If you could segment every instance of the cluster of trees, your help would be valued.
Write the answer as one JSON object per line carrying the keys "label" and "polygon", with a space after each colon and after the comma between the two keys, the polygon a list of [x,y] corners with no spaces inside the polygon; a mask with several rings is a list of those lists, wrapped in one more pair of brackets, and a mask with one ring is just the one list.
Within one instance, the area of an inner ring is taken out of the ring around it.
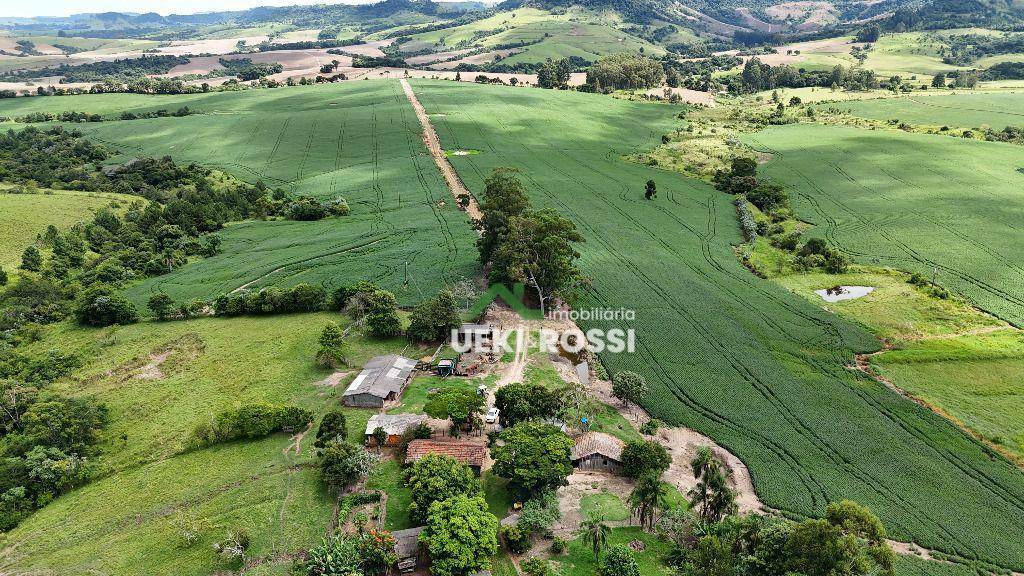
{"label": "cluster of trees", "polygon": [[1015,34],[995,35],[965,34],[952,35],[946,38],[946,45],[940,49],[940,53],[943,57],[943,63],[959,66],[967,66],[986,56],[1024,52],[1024,33],[1013,33]]}
{"label": "cluster of trees", "polygon": [[554,299],[566,297],[585,280],[575,263],[579,256],[573,245],[585,241],[572,222],[551,209],[532,210],[526,191],[512,169],[497,168],[487,177],[480,207],[483,215],[477,226],[482,232],[477,242],[481,263],[490,267],[489,276],[491,283],[503,283],[507,285],[522,283],[532,288],[542,314]]}
{"label": "cluster of trees", "polygon": [[251,81],[282,72],[284,68],[282,64],[278,63],[255,63],[249,58],[230,59],[220,58],[219,61],[220,66],[239,79],[243,81]]}
{"label": "cluster of trees", "polygon": [[539,87],[551,89],[563,89],[567,87],[572,73],[574,69],[573,65],[569,59],[565,58],[557,61],[547,60],[538,67],[537,72],[538,79],[537,83]]}
{"label": "cluster of trees", "polygon": [[755,515],[740,517],[730,515],[711,523],[700,515],[678,512],[664,516],[658,528],[674,545],[668,558],[669,564],[686,574],[758,576],[777,574],[801,574],[814,575],[843,574],[851,576],[894,576],[894,553],[885,540],[886,532],[878,518],[864,507],[849,501],[829,504],[824,518],[796,522]]}
{"label": "cluster of trees", "polygon": [[352,66],[356,68],[375,68],[379,67],[408,68],[409,66],[405,60],[399,57],[386,56],[382,57],[376,57],[361,55],[354,55],[352,58]]}
{"label": "cluster of trees", "polygon": [[[100,114],[75,111],[67,111],[56,114],[47,112],[36,112],[13,118],[16,123],[38,123],[55,121],[69,123],[93,123],[111,120]],[[124,111],[115,118],[119,120],[130,120],[150,118],[175,117],[184,117],[198,113],[185,106],[175,111],[163,109],[147,112],[137,112]]]}
{"label": "cluster of trees", "polygon": [[165,74],[178,65],[188,64],[191,60],[185,56],[162,55],[144,55],[137,58],[120,59],[72,65],[62,64],[56,67],[9,72],[0,77],[7,81],[24,81],[53,76],[61,76],[61,83],[89,83],[110,80],[125,82],[149,75]]}
{"label": "cluster of trees", "polygon": [[263,403],[254,403],[220,412],[210,421],[199,424],[192,433],[191,444],[195,447],[203,447],[236,440],[261,438],[277,432],[292,432],[305,428],[313,419],[313,414],[308,410],[296,407]]}
{"label": "cluster of trees", "polygon": [[[939,73],[934,76],[931,83],[931,87],[936,88],[944,88],[948,87],[974,89],[982,77],[977,71],[969,70],[960,70],[947,73]],[[1009,75],[1013,75],[1012,68],[999,68],[1001,64],[992,68],[996,69],[991,76],[1000,76],[1005,73]],[[1007,79],[1009,78],[993,77],[988,76],[989,71],[984,71],[985,79]],[[1007,64],[1016,65],[1021,63],[1002,63]],[[947,78],[952,78],[953,82],[949,83]]]}
{"label": "cluster of trees", "polygon": [[327,293],[324,287],[301,283],[287,289],[283,289],[273,286],[253,291],[242,290],[219,296],[212,303],[214,315],[221,316],[262,315],[320,311],[327,308]]}
{"label": "cluster of trees", "polygon": [[344,216],[350,214],[350,209],[345,198],[338,198],[333,200],[323,201],[307,196],[300,196],[288,202],[283,208],[283,215],[289,219],[299,221],[316,221],[331,216]]}
{"label": "cluster of trees", "polygon": [[108,421],[107,407],[87,397],[69,398],[47,389],[50,377],[33,383],[6,378],[4,360],[0,361],[0,410],[0,532],[10,530],[31,513],[60,495],[88,481],[92,471],[88,458],[94,454],[103,429]]}
{"label": "cluster of trees", "polygon": [[622,53],[604,57],[591,65],[587,72],[587,84],[598,92],[607,92],[619,89],[628,89],[651,88],[659,86],[665,79],[665,70],[660,62],[640,54]]}
{"label": "cluster of trees", "polygon": [[787,65],[771,66],[754,57],[747,61],[740,75],[727,78],[726,81],[729,91],[739,93],[750,93],[778,88],[822,87],[851,90],[867,90],[879,87],[879,81],[872,71],[859,68],[848,68],[838,65],[829,71],[798,69]]}
{"label": "cluster of trees", "polygon": [[987,69],[982,73],[981,78],[985,80],[1011,80],[1024,79],[1024,62],[1000,62]]}

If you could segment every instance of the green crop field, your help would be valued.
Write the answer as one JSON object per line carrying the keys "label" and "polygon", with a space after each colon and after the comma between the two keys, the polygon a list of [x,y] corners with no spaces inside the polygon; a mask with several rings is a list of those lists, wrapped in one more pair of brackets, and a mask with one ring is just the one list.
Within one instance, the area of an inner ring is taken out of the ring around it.
{"label": "green crop field", "polygon": [[[329,524],[334,499],[323,491],[315,470],[311,434],[300,441],[301,453],[295,454],[295,441],[282,433],[262,440],[230,443],[179,454],[192,428],[224,408],[255,401],[294,404],[311,410],[318,416],[339,405],[338,396],[348,377],[336,388],[316,384],[328,374],[313,363],[317,338],[325,322],[344,320],[336,314],[305,314],[262,318],[204,319],[166,323],[144,323],[128,327],[93,330],[62,324],[49,328],[43,341],[32,345],[42,350],[58,344],[90,360],[74,379],[54,384],[57,390],[76,395],[92,395],[109,406],[111,417],[96,464],[100,478],[44,507],[0,539],[0,571],[127,574],[137,573],[143,563],[150,574],[208,574],[219,568],[211,548],[230,528],[244,528],[251,534],[253,567],[264,573],[287,573],[291,555],[318,542]],[[352,350],[355,366],[378,354],[402,351],[407,345],[406,340],[379,341],[356,338]],[[345,408],[351,439],[360,439],[370,411]],[[154,355],[168,352],[157,378],[146,366]],[[180,533],[190,527],[199,531],[199,541],[185,545]]]}
{"label": "green crop field", "polygon": [[[553,207],[573,219],[586,237],[580,265],[593,281],[580,306],[636,309],[637,353],[601,357],[611,373],[628,368],[642,373],[654,388],[645,405],[653,415],[670,423],[692,427],[712,437],[740,456],[750,469],[758,492],[768,505],[799,515],[821,515],[827,502],[849,497],[876,510],[895,538],[1017,569],[1024,567],[1024,548],[1015,537],[1024,529],[1024,473],[935,414],[846,369],[855,351],[875,350],[877,343],[869,334],[776,285],[753,276],[736,260],[731,247],[741,242],[731,199],[701,182],[622,160],[622,154],[655,146],[662,134],[674,128],[678,107],[627,102],[585,94],[415,81],[414,87],[434,120],[445,147],[481,150],[479,154],[451,158],[470,189],[480,192],[483,177],[497,166],[516,166],[536,205]],[[644,183],[650,178],[657,182],[658,200],[643,200]],[[802,135],[803,145],[829,139],[824,133]]]}
{"label": "green crop field", "polygon": [[911,124],[970,128],[987,127],[1000,130],[1006,126],[1024,126],[1024,93],[960,93],[955,95],[910,96],[843,103],[840,108],[856,116],[882,120],[896,119]]}
{"label": "green crop field", "polygon": [[22,251],[30,244],[50,225],[65,229],[79,222],[89,220],[94,211],[121,200],[130,200],[130,197],[113,194],[90,193],[66,191],[50,191],[46,193],[28,194],[9,194],[0,188],[0,212],[3,216],[0,220],[0,267],[11,273],[20,263]]}
{"label": "green crop field", "polygon": [[368,81],[287,89],[167,97],[126,95],[104,95],[0,102],[0,115],[18,116],[32,111],[69,109],[110,115],[121,109],[142,111],[187,106],[203,113],[188,117],[108,122],[75,127],[119,152],[118,161],[139,155],[170,155],[180,162],[195,162],[224,169],[247,181],[264,180],[268,185],[325,199],[344,197],[353,211],[349,216],[313,222],[280,221],[235,223],[222,231],[224,253],[139,284],[127,292],[139,304],[155,291],[163,291],[178,300],[213,297],[246,285],[257,288],[269,285],[289,286],[301,282],[334,286],[366,278],[394,291],[402,304],[415,304],[441,287],[473,274],[475,254],[472,243],[475,236],[465,215],[459,212],[422,142],[420,126],[397,81]]}
{"label": "green crop field", "polygon": [[926,274],[989,312],[1019,326],[1024,320],[1024,258],[1019,249],[1018,217],[1024,206],[1018,191],[1024,182],[1024,151],[1019,146],[893,131],[867,131],[854,128],[810,125],[797,125],[769,129],[746,138],[754,147],[774,153],[766,168],[768,175],[792,187],[791,195],[799,215],[817,226],[812,233],[823,236],[863,264],[876,264]]}

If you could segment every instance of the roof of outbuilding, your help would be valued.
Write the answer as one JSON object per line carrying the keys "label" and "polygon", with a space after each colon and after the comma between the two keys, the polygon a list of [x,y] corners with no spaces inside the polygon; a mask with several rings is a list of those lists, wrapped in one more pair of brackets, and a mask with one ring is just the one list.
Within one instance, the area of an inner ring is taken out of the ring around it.
{"label": "roof of outbuilding", "polygon": [[408,463],[414,462],[428,454],[440,454],[449,456],[462,463],[471,466],[482,466],[486,451],[486,445],[480,441],[462,440],[449,440],[417,439],[408,443],[406,461]]}
{"label": "roof of outbuilding", "polygon": [[424,414],[373,414],[368,421],[365,430],[365,435],[371,435],[378,427],[383,428],[388,435],[400,435],[406,432],[410,428],[426,422],[428,420],[428,416]]}
{"label": "roof of outbuilding", "polygon": [[625,445],[623,441],[611,435],[599,432],[588,432],[577,438],[571,452],[571,460],[575,461],[592,455],[597,454],[616,460],[621,460],[621,456]]}
{"label": "roof of outbuilding", "polygon": [[404,386],[406,381],[416,365],[416,361],[397,355],[388,355],[373,358],[365,364],[362,370],[345,391],[343,395],[348,396],[363,394],[369,394],[380,398],[384,398],[393,393],[400,393]]}
{"label": "roof of outbuilding", "polygon": [[395,531],[391,533],[395,540],[395,552],[400,559],[416,556],[418,553],[418,537],[425,527],[416,527],[408,529]]}

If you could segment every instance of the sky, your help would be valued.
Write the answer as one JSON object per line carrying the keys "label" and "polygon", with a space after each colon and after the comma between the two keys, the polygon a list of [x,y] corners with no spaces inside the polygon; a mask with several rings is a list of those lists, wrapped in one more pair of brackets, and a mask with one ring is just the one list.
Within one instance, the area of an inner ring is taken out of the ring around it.
{"label": "sky", "polygon": [[172,13],[185,14],[245,9],[258,6],[274,6],[310,4],[363,3],[369,0],[203,0],[35,0],[31,1],[17,0],[0,0],[0,17],[64,16],[77,13],[114,11],[139,13],[154,12],[166,15]]}

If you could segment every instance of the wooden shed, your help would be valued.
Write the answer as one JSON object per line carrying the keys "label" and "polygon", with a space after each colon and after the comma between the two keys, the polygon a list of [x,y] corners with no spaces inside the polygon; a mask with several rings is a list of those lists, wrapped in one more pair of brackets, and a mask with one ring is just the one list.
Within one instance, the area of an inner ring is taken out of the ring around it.
{"label": "wooden shed", "polygon": [[618,474],[622,473],[622,453],[625,446],[624,442],[617,438],[608,434],[597,432],[587,432],[576,439],[571,452],[571,458],[574,469],[600,471]]}

